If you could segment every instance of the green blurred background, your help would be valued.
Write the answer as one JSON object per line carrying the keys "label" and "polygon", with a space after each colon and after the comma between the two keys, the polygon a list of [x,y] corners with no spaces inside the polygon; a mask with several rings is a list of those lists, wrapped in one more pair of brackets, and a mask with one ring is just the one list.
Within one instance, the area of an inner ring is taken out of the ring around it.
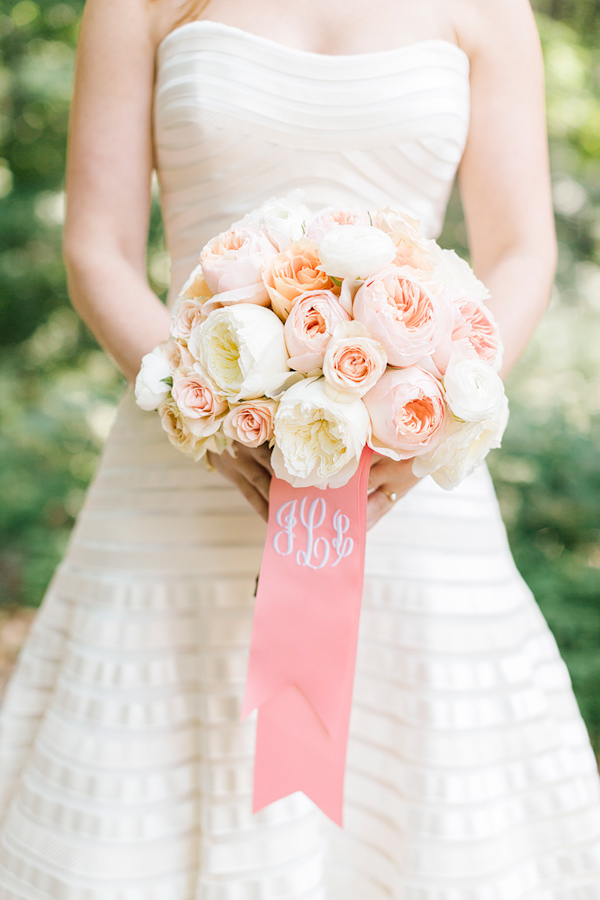
{"label": "green blurred background", "polygon": [[[0,1],[0,607],[38,606],[77,515],[124,385],[122,377],[94,341],[68,303],[61,252],[65,147],[75,42],[84,0]],[[528,351],[510,377],[511,419],[502,450],[491,455],[490,462],[517,564],[536,595],[570,669],[576,694],[596,750],[600,748],[600,472],[598,461],[600,425],[600,58],[600,0],[541,0],[535,6],[546,61],[547,103],[555,209],[560,246],[559,265],[552,305]],[[152,287],[164,298],[170,274],[155,195],[149,240],[148,269]],[[466,254],[464,225],[455,191],[441,242]]]}

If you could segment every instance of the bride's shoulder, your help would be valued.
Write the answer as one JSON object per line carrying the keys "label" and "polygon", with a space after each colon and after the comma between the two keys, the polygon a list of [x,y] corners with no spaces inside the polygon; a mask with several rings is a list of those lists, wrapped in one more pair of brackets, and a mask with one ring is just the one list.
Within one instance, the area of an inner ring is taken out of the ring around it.
{"label": "bride's shoulder", "polygon": [[486,0],[485,4],[479,0],[458,0],[454,5],[454,25],[458,42],[474,63],[479,57],[489,58],[507,52],[518,53],[519,49],[526,50],[539,42],[538,34],[533,11],[530,0]]}

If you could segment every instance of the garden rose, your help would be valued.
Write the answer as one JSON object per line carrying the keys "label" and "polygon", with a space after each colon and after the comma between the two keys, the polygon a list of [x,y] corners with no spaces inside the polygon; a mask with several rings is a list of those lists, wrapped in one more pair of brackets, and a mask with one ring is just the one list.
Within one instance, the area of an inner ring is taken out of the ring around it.
{"label": "garden rose", "polygon": [[435,267],[430,280],[448,295],[455,299],[462,298],[481,303],[490,298],[490,293],[486,286],[478,279],[468,263],[453,250],[443,249],[436,243],[432,241],[430,254]]}
{"label": "garden rose", "polygon": [[168,361],[172,371],[174,372],[178,369],[191,369],[194,365],[195,361],[184,343],[174,339],[172,339],[160,345]]}
{"label": "garden rose", "polygon": [[379,453],[396,460],[406,459],[423,454],[433,448],[441,438],[447,413],[440,383],[426,371],[415,366],[396,370],[388,369],[373,388],[365,395],[364,400],[371,420],[372,432],[370,446]]}
{"label": "garden rose", "polygon": [[422,282],[407,275],[404,269],[394,269],[366,281],[358,290],[354,298],[353,311],[354,317],[365,326],[370,334],[379,341],[386,351],[389,363],[394,366],[411,366],[434,351],[448,326],[449,312],[444,300],[430,292]]}
{"label": "garden rose", "polygon": [[202,308],[205,300],[197,298],[187,298],[181,295],[173,306],[170,331],[172,336],[177,339],[187,343],[192,330],[206,318]]}
{"label": "garden rose", "polygon": [[327,346],[322,370],[326,381],[326,390],[329,395],[343,403],[345,399],[355,399],[362,396],[373,387],[386,370],[387,356],[381,344],[370,336],[364,326],[355,321],[340,324],[335,330]]}
{"label": "garden rose", "polygon": [[490,449],[500,447],[502,437],[508,421],[508,402],[505,396],[500,412],[495,418],[472,422],[462,422],[450,416],[443,439],[435,448],[413,460],[412,471],[418,478],[429,474],[442,488],[449,490],[454,487],[482,463]]}
{"label": "garden rose", "polygon": [[214,434],[220,426],[220,418],[228,411],[228,403],[218,396],[215,390],[206,377],[199,373],[193,371],[188,373],[177,372],[173,378],[172,396],[181,414],[186,420],[186,425],[193,434],[204,437]]}
{"label": "garden rose", "polygon": [[270,309],[250,304],[240,304],[213,311],[205,321],[194,329],[188,343],[188,348],[203,371],[216,386],[220,393],[233,401],[257,398],[276,390],[282,385],[290,374],[283,325],[280,320]]}
{"label": "garden rose", "polygon": [[430,276],[433,271],[432,249],[436,246],[434,241],[426,238],[420,230],[420,223],[415,219],[387,208],[377,212],[375,216],[375,224],[384,231],[389,234],[396,248],[396,253],[392,264],[399,267],[407,265],[418,271],[420,277]]}
{"label": "garden rose", "polygon": [[314,486],[318,488],[339,487],[347,483],[357,469],[361,454],[369,435],[369,417],[362,401],[356,400],[350,403],[338,403],[325,394],[323,379],[305,379],[297,383],[283,394],[275,418],[274,426],[275,444],[272,452],[271,461],[275,475],[296,487]]}
{"label": "garden rose", "polygon": [[149,353],[143,356],[140,370],[136,377],[134,390],[137,406],[146,411],[153,411],[166,400],[170,393],[170,385],[173,372],[163,346],[157,346]]}
{"label": "garden rose", "polygon": [[338,279],[351,278],[365,279],[387,267],[395,257],[396,249],[390,236],[374,226],[348,224],[339,226],[327,232],[319,242],[318,249],[322,269],[329,275]]}
{"label": "garden rose", "polygon": [[450,362],[443,379],[446,401],[455,417],[466,421],[478,421],[497,418],[504,406],[505,395],[503,382],[493,368],[476,357],[475,359],[461,359]]}
{"label": "garden rose", "polygon": [[327,290],[333,288],[333,283],[326,273],[319,269],[320,261],[315,243],[303,239],[289,245],[285,251],[270,259],[265,264],[262,276],[273,310],[284,322],[287,318],[292,306],[298,296],[308,291]]}
{"label": "garden rose", "polygon": [[268,399],[256,399],[241,403],[232,407],[224,422],[223,428],[226,436],[232,440],[238,441],[248,447],[255,448],[269,440],[273,437],[274,416],[278,405],[276,401]]}
{"label": "garden rose", "polygon": [[369,225],[368,217],[363,213],[358,211],[346,209],[336,209],[332,207],[328,207],[317,214],[308,227],[306,233],[307,238],[318,243],[325,235],[334,228],[343,225]]}
{"label": "garden rose", "polygon": [[[266,304],[268,299],[261,281],[261,272],[263,264],[267,259],[277,253],[277,249],[264,233],[255,228],[234,228],[220,234],[208,242],[201,251],[200,260],[203,274],[210,289],[215,294],[234,292],[244,288],[244,302],[253,302]],[[255,296],[255,300],[250,300],[249,296]],[[234,296],[228,299],[241,299]],[[252,295],[251,288],[255,289]]]}
{"label": "garden rose", "polygon": [[439,371],[443,374],[452,356],[461,356],[465,358],[478,358],[491,365],[497,371],[502,365],[502,346],[498,325],[491,312],[483,303],[464,298],[453,302],[451,306],[453,318],[452,329],[443,335],[432,356],[433,361]]}
{"label": "garden rose", "polygon": [[338,297],[330,290],[306,292],[298,296],[292,307],[284,326],[285,341],[290,358],[288,362],[289,367],[305,374],[322,366],[327,346],[334,329],[339,323],[349,320],[350,316],[343,308]]}

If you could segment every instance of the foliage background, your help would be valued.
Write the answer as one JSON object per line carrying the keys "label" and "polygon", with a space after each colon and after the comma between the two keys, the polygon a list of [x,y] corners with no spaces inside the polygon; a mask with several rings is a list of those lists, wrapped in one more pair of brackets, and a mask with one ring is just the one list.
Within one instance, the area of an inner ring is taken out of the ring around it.
{"label": "foliage background", "polygon": [[[61,254],[64,165],[74,48],[84,0],[0,1],[0,498],[0,607],[37,606],[65,546],[125,382],[69,306]],[[490,462],[517,564],[534,592],[568,664],[579,703],[597,751],[600,745],[600,473],[598,458],[600,430],[600,86],[600,0],[539,0],[535,7],[546,62],[547,104],[555,208],[560,248],[559,266],[551,308],[508,384],[512,414],[503,449],[493,454]],[[148,270],[152,288],[164,298],[169,275],[156,196],[149,237]],[[458,197],[454,193],[441,243],[467,252]]]}

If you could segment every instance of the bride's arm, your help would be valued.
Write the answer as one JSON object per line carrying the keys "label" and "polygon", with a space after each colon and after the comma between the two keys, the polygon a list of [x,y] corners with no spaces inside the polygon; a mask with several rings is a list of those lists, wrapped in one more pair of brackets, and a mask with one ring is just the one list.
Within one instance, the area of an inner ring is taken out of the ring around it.
{"label": "bride's arm", "polygon": [[[469,134],[458,174],[473,268],[492,293],[488,303],[498,321],[505,350],[501,375],[505,375],[521,355],[549,302],[556,263],[556,242],[550,184],[544,98],[544,76],[540,42],[529,0],[467,0],[461,5],[464,23],[457,23],[459,42],[471,60],[471,120]],[[402,497],[419,481],[412,473],[412,460],[397,463],[380,457],[371,469],[370,489],[376,489],[369,499],[368,520],[369,528],[392,507],[386,492]]]}
{"label": "bride's arm", "polygon": [[458,173],[473,268],[491,292],[490,306],[498,321],[505,350],[501,375],[505,375],[522,354],[548,305],[555,272],[557,249],[551,194],[544,98],[544,76],[541,46],[529,0],[495,0],[482,4],[477,1],[468,4],[470,13],[465,22],[465,39],[471,60],[471,89],[472,119],[468,139]]}
{"label": "bride's arm", "polygon": [[[146,0],[86,0],[76,54],[74,89],[70,114],[66,181],[67,207],[63,241],[63,251],[72,305],[129,381],[135,379],[143,355],[169,336],[169,311],[150,288],[146,275],[146,257],[151,195],[150,189],[153,158],[151,126],[155,46],[169,29],[169,22],[152,20]],[[240,448],[236,458],[215,458],[215,465],[231,480],[262,516],[266,517],[270,473],[268,453]],[[156,4],[168,10],[169,4]]]}
{"label": "bride's arm", "polygon": [[128,380],[134,379],[143,355],[168,337],[169,313],[146,281],[146,257],[151,195],[150,189],[152,168],[151,111],[154,71],[153,34],[145,0],[88,0],[84,9],[76,53],[74,87],[70,112],[66,175],[67,208],[63,239],[63,250],[71,302],[104,349],[111,356]]}

